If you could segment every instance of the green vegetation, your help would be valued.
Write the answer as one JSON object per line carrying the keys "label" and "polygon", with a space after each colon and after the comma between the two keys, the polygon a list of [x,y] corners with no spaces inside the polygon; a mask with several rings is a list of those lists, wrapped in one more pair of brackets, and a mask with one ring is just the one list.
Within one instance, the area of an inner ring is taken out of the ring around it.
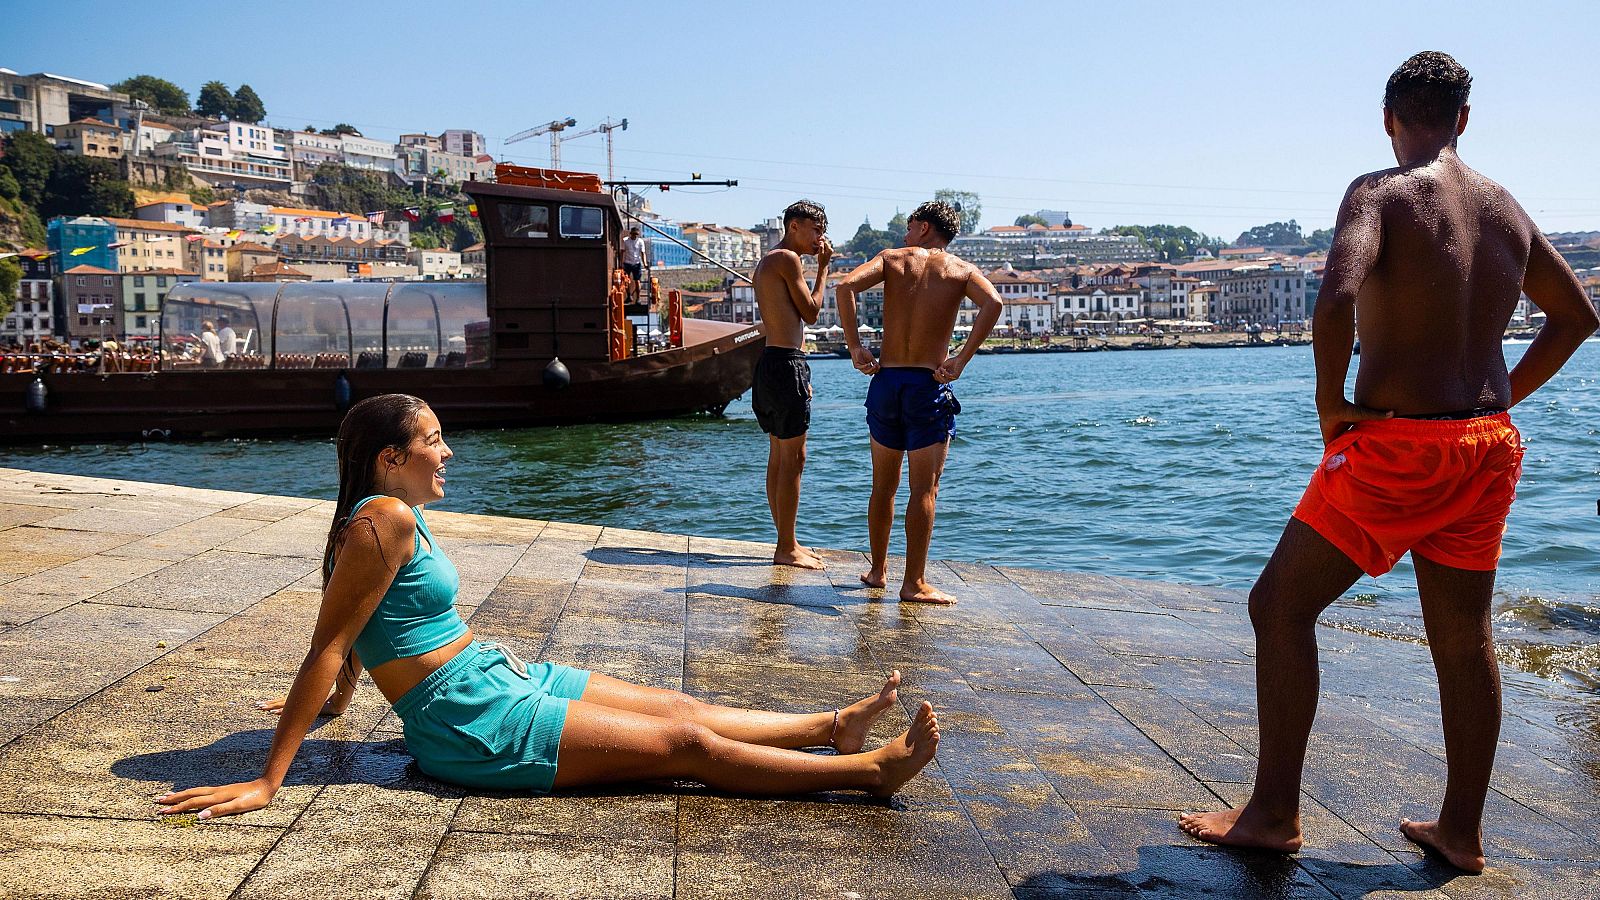
{"label": "green vegetation", "polygon": [[[128,183],[122,179],[115,161],[59,153],[43,136],[33,132],[19,131],[7,136],[0,166],[17,185],[16,196],[9,201],[27,208],[18,212],[22,230],[42,246],[45,234],[40,223],[59,215],[130,216],[134,208],[134,196]],[[28,215],[34,216],[32,224],[27,221]]]}
{"label": "green vegetation", "polygon": [[133,76],[111,86],[112,90],[126,93],[132,98],[147,102],[156,112],[172,115],[187,115],[191,113],[189,96],[182,88],[170,81],[151,75],[142,74]]}
{"label": "green vegetation", "polygon": [[1214,238],[1186,226],[1159,224],[1150,226],[1132,225],[1117,226],[1106,230],[1109,234],[1135,236],[1156,253],[1161,261],[1172,261],[1193,256],[1201,249],[1209,250],[1214,254],[1225,245],[1221,238]]}
{"label": "green vegetation", "polygon": [[[484,239],[480,223],[465,212],[472,200],[437,183],[430,184],[427,197],[412,188],[397,188],[372,173],[333,163],[325,163],[316,170],[308,186],[307,197],[313,204],[325,209],[361,214],[382,210],[393,216],[410,207],[421,210],[421,220],[412,224],[412,246],[421,249],[449,249],[458,251]],[[439,222],[436,210],[452,203],[456,213],[452,222]]]}
{"label": "green vegetation", "polygon": [[1033,225],[1047,225],[1048,223],[1044,218],[1035,214],[1025,214],[1017,217],[1014,222],[1014,225],[1022,227]]}
{"label": "green vegetation", "polygon": [[4,317],[10,313],[13,308],[14,300],[17,295],[22,273],[21,267],[14,258],[8,258],[0,261],[0,318]]}
{"label": "green vegetation", "polygon": [[[349,124],[343,123],[339,123],[329,129],[320,130],[320,134],[328,136],[346,135],[361,136],[361,132]],[[311,126],[307,126],[306,131],[312,131],[316,130]]]}
{"label": "green vegetation", "polygon": [[853,255],[872,257],[886,249],[895,246],[900,242],[888,231],[873,229],[869,220],[863,222],[854,235],[843,247],[845,251]]}
{"label": "green vegetation", "polygon": [[229,118],[234,121],[247,122],[252,124],[261,122],[266,116],[266,109],[261,99],[248,84],[244,84],[234,93],[229,111]]}
{"label": "green vegetation", "polygon": [[1276,222],[1254,227],[1242,233],[1233,244],[1239,247],[1261,246],[1266,247],[1299,247],[1305,245],[1306,241],[1301,229],[1295,220],[1291,219],[1287,223]]}
{"label": "green vegetation", "polygon": [[1316,230],[1306,238],[1306,244],[1312,252],[1326,252],[1331,249],[1334,231],[1331,227]]}
{"label": "green vegetation", "polygon": [[960,216],[960,234],[974,234],[981,219],[981,202],[977,193],[946,188],[935,191],[934,199],[951,204],[957,208]]}
{"label": "green vegetation", "polygon": [[225,84],[219,81],[209,81],[202,86],[194,111],[198,115],[211,118],[222,118],[230,113],[234,100],[233,95]]}
{"label": "green vegetation", "polygon": [[723,290],[724,286],[723,279],[715,278],[700,281],[687,283],[682,286],[682,290],[698,292],[714,292]]}

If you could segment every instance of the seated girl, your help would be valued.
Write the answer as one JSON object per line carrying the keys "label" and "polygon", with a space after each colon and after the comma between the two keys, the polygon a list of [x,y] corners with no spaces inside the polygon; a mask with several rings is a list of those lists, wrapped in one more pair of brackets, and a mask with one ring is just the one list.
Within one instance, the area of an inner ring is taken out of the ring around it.
{"label": "seated girl", "polygon": [[[261,705],[281,713],[262,776],[252,781],[172,792],[156,800],[164,814],[191,813],[207,818],[265,808],[277,791],[316,716],[339,714],[350,704],[363,664],[402,720],[407,748],[428,776],[472,788],[539,791],[635,780],[682,779],[741,794],[781,795],[850,788],[890,796],[934,758],[940,732],[932,707],[923,702],[909,730],[882,748],[862,752],[867,731],[897,700],[898,671],[891,675],[880,692],[845,708],[809,714],[787,714],[710,705],[675,691],[656,689],[551,663],[527,664],[502,644],[478,640],[453,608],[459,575],[428,529],[420,508],[445,496],[445,462],[452,456],[433,411],[415,396],[392,394],[365,399],[349,409],[338,434],[339,496],[325,551],[323,600],[310,649],[286,698]],[[838,755],[801,752],[815,746],[832,746]]]}

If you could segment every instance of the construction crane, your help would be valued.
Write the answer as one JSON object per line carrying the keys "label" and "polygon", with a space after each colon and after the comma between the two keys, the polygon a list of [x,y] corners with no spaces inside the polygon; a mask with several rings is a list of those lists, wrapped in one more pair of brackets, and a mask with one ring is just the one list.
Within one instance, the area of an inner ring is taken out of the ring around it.
{"label": "construction crane", "polygon": [[508,144],[546,134],[550,134],[550,168],[555,169],[560,169],[560,133],[567,128],[577,124],[575,118],[569,117],[565,119],[554,120],[546,124],[525,130],[505,139],[504,143]]}
{"label": "construction crane", "polygon": [[608,116],[605,122],[590,129],[567,136],[558,137],[552,133],[552,141],[564,141],[573,140],[597,133],[603,133],[606,139],[607,159],[607,181],[614,181],[614,175],[613,130],[627,130],[628,120],[624,118],[618,122],[613,122]]}

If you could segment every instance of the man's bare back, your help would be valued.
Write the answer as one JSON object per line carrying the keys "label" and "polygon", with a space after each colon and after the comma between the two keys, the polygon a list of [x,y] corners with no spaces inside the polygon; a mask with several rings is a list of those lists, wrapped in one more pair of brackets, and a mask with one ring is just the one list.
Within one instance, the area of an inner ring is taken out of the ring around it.
{"label": "man's bare back", "polygon": [[1511,406],[1511,386],[1501,347],[1502,336],[1516,305],[1538,231],[1508,191],[1465,165],[1453,151],[1447,150],[1427,164],[1384,170],[1357,179],[1347,202],[1353,206],[1350,224],[1362,229],[1349,237],[1378,243],[1377,256],[1357,298],[1357,326],[1362,349],[1354,402],[1403,416]]}
{"label": "man's bare back", "polygon": [[884,286],[883,339],[879,361],[884,367],[915,367],[937,369],[945,363],[959,310],[973,276],[980,274],[975,266],[944,251],[917,247],[903,247],[886,251],[880,255]]}

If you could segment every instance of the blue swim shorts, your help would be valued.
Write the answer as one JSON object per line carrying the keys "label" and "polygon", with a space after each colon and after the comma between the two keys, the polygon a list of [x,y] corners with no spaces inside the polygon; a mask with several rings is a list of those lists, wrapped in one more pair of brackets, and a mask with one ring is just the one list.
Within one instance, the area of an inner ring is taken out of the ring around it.
{"label": "blue swim shorts", "polygon": [[872,438],[882,445],[894,450],[913,451],[947,441],[955,434],[955,417],[960,411],[960,405],[949,386],[934,379],[932,370],[918,367],[891,367],[881,369],[873,376],[866,399],[867,419]]}
{"label": "blue swim shorts", "polygon": [[476,788],[549,792],[556,777],[559,746],[570,700],[580,699],[591,673],[550,663],[527,665],[502,645],[475,641],[401,697],[394,707],[403,724],[407,748],[425,774],[443,781]]}

